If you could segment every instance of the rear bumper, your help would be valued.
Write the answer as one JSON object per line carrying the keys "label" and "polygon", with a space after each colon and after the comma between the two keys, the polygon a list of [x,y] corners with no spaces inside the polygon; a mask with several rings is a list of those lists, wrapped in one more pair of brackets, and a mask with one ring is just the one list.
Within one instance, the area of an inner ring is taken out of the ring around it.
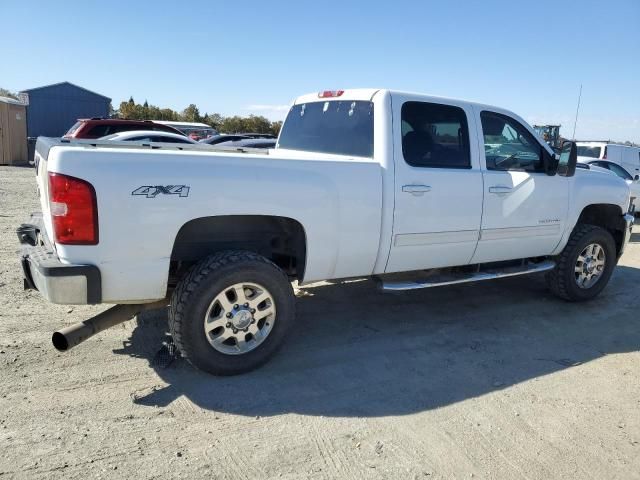
{"label": "rear bumper", "polygon": [[50,302],[58,304],[96,304],[101,303],[101,277],[99,269],[92,265],[75,265],[65,264],[61,262],[46,235],[40,214],[33,214],[28,224],[22,224],[17,230],[18,237],[22,247],[21,252],[21,260],[25,289],[36,289]]}

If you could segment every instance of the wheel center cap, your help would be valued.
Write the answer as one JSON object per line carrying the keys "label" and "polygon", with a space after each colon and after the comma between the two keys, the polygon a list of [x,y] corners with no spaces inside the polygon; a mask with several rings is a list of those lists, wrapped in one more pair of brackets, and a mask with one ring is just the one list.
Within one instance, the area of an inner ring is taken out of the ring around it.
{"label": "wheel center cap", "polygon": [[249,310],[240,310],[235,313],[232,319],[232,322],[235,328],[242,329],[246,328],[251,322],[252,316]]}

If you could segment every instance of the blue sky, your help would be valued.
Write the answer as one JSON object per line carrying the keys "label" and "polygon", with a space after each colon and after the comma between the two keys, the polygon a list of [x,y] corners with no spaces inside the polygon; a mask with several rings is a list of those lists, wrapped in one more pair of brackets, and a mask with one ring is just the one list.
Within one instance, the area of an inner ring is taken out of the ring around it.
{"label": "blue sky", "polygon": [[27,1],[1,0],[3,66],[0,72],[0,86],[15,91],[67,80],[113,98],[114,106],[129,98],[179,110],[194,102],[202,111],[229,114],[262,114],[274,119],[284,117],[287,103],[300,94],[326,89],[364,87],[394,88],[479,101],[512,109],[532,123],[561,123],[566,137],[572,133],[579,86],[584,85],[576,138],[631,140],[640,143],[640,0],[579,1],[565,0],[404,1],[380,2],[317,1],[206,1],[194,2],[162,1]]}

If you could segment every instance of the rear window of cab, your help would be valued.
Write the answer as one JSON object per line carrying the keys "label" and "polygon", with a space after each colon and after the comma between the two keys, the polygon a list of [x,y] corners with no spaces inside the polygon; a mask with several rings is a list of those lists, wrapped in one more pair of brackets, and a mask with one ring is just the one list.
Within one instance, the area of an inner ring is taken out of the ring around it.
{"label": "rear window of cab", "polygon": [[373,102],[368,101],[336,100],[305,103],[292,106],[283,125],[278,142],[277,147],[282,148],[312,152],[373,158],[374,142],[374,109]]}

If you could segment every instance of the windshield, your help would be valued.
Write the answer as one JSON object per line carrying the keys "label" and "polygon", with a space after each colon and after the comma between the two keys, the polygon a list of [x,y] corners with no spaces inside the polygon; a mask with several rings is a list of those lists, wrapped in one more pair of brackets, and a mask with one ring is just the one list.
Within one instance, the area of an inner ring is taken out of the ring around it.
{"label": "windshield", "polygon": [[365,157],[373,157],[373,103],[369,101],[327,101],[302,104],[292,106],[282,128],[278,142],[277,147],[304,151]]}
{"label": "windshield", "polygon": [[582,146],[577,145],[577,155],[579,156],[593,158],[600,158],[601,148],[602,147]]}

